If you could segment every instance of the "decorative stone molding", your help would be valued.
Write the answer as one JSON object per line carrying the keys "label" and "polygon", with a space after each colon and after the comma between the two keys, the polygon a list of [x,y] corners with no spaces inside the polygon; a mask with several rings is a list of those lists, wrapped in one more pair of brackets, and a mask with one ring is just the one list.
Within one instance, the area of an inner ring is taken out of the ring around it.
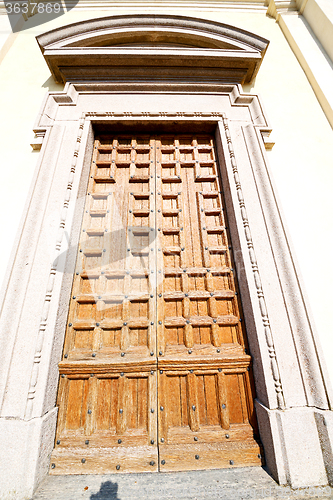
{"label": "decorative stone molding", "polygon": [[79,128],[69,176],[65,198],[63,204],[63,208],[57,236],[52,267],[51,266],[47,289],[45,295],[42,317],[41,318],[36,348],[34,356],[34,360],[27,400],[25,415],[25,419],[31,419],[33,412],[33,404],[35,396],[39,373],[39,367],[41,360],[43,350],[44,336],[47,325],[50,305],[57,269],[57,265],[64,235],[64,230],[69,206],[76,167],[77,160],[79,153],[84,122],[84,115],[79,122]]}
{"label": "decorative stone molding", "polygon": [[268,151],[272,150],[275,144],[275,141],[270,137],[272,130],[268,128],[267,129],[263,128],[261,128],[261,134],[265,147],[266,150]]}
{"label": "decorative stone molding", "polygon": [[47,129],[45,128],[37,128],[33,130],[35,134],[35,136],[33,140],[30,145],[32,146],[33,150],[38,151],[41,149],[42,145]]}
{"label": "decorative stone molding", "polygon": [[135,79],[138,81],[175,79],[179,81],[231,81],[235,83],[250,83],[257,73],[269,42],[262,38],[240,29],[219,23],[187,17],[159,15],[137,15],[135,16],[115,16],[93,21],[86,21],[63,27],[36,37],[42,52],[56,81],[63,82],[69,81],[124,80],[133,80],[133,71],[135,67]]}
{"label": "decorative stone molding", "polygon": [[[142,94],[168,94],[215,95],[226,96],[232,107],[246,108],[249,112],[253,125],[260,128],[263,136],[268,137],[272,130],[266,117],[260,101],[257,95],[249,94],[243,92],[241,85],[214,83],[191,84],[174,82],[164,83],[149,82],[144,83],[130,82],[106,82],[100,83],[67,83],[63,92],[49,92],[48,97],[48,102],[44,105],[36,123],[35,128],[49,125],[54,122],[59,107],[74,106],[76,105],[79,94],[89,93],[90,95],[125,94],[132,92]],[[128,119],[139,119],[146,116],[151,119],[162,118],[178,118],[192,119],[196,116],[215,119],[223,117],[219,111],[164,111],[160,110],[136,112],[116,111],[97,111],[85,112],[85,116],[105,116]]]}
{"label": "decorative stone molding", "polygon": [[283,395],[282,384],[276,357],[276,353],[269,319],[263,290],[256,256],[253,242],[246,208],[236,160],[235,157],[235,151],[232,142],[227,117],[223,112],[222,117],[228,148],[231,163],[238,197],[240,210],[244,228],[245,235],[254,277],[262,320],[264,328],[268,351],[270,360],[278,406],[279,409],[285,409],[285,403]]}

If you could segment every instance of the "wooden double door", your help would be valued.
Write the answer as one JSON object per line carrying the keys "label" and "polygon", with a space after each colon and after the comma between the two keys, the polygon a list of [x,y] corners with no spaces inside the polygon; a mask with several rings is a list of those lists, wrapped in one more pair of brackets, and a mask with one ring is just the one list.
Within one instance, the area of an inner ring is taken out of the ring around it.
{"label": "wooden double door", "polygon": [[171,471],[261,465],[260,446],[256,440],[250,356],[246,352],[246,341],[232,265],[232,258],[212,137],[208,135],[175,135],[149,136],[104,135],[95,140],[62,360],[59,364],[60,378],[58,393],[59,412],[55,445],[51,460],[51,473],[56,474]]}

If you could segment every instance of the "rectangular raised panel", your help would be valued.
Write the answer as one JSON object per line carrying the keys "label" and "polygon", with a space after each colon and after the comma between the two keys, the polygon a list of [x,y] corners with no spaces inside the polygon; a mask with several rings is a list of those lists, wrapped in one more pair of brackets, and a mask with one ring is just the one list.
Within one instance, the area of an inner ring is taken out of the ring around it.
{"label": "rectangular raised panel", "polygon": [[246,369],[233,371],[232,364],[230,364],[225,372],[220,369],[199,369],[193,368],[189,370],[159,370],[159,438],[161,470],[186,470],[212,468],[220,468],[233,466],[261,465],[260,445],[254,440],[253,429],[250,424],[253,419],[253,405],[246,396],[248,385],[248,373]]}

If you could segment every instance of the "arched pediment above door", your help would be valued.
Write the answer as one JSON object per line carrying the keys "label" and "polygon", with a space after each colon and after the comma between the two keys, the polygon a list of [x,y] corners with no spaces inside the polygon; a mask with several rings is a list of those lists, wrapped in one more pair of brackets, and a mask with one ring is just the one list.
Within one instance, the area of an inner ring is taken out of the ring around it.
{"label": "arched pediment above door", "polygon": [[269,42],[264,39],[246,31],[227,25],[199,19],[177,16],[134,15],[132,16],[117,16],[81,22],[66,26],[41,35],[37,37],[39,45],[55,79],[60,82],[72,81],[120,80],[165,81],[169,80],[203,82],[248,83],[254,78],[259,68]]}

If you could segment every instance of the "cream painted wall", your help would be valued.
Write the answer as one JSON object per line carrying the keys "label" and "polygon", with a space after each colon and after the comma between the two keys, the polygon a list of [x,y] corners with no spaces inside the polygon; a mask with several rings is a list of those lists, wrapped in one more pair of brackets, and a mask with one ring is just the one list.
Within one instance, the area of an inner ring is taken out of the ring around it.
{"label": "cream painted wall", "polygon": [[[189,10],[173,8],[172,14],[187,15],[204,18],[233,25],[255,33],[271,41],[255,83],[244,90],[253,93],[259,93],[272,125],[276,145],[268,155],[272,175],[304,282],[332,381],[333,379],[333,339],[330,317],[333,275],[332,254],[333,236],[330,222],[333,211],[333,198],[331,194],[333,183],[333,132],[305,75],[277,23],[265,15],[265,10],[243,12],[213,9],[193,9]],[[2,182],[0,186],[0,209],[2,214],[1,231],[2,235],[0,277],[4,276],[6,264],[13,252],[12,248],[39,154],[32,151],[30,145],[33,135],[33,125],[45,94],[49,90],[61,89],[62,87],[53,83],[49,71],[35,40],[35,36],[59,26],[82,20],[110,15],[148,12],[170,14],[170,8],[147,8],[125,9],[115,8],[98,12],[79,10],[74,10],[53,21],[20,33],[12,39],[12,44],[0,66],[0,110],[2,118],[0,122],[0,146],[2,162]],[[301,34],[308,40],[309,34],[305,32]]]}
{"label": "cream painted wall", "polygon": [[329,0],[308,0],[305,6],[303,14],[304,18],[306,19],[314,33],[333,62],[333,3]]}
{"label": "cream painted wall", "polygon": [[2,55],[3,55],[1,51],[11,32],[10,24],[7,15],[2,15],[4,16],[0,16],[0,60],[2,60],[1,54]]}

